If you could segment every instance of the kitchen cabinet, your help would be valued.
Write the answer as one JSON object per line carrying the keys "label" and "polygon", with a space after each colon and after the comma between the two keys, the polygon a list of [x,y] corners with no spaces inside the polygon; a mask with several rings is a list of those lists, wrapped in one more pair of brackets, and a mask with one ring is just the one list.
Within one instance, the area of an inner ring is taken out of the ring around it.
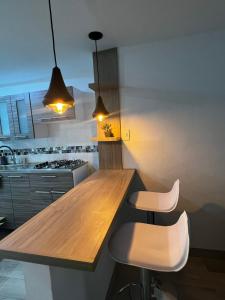
{"label": "kitchen cabinet", "polygon": [[11,96],[11,100],[12,114],[14,126],[14,138],[19,139],[33,138],[34,136],[34,132],[32,116],[31,105],[30,100],[29,93],[24,93],[26,94],[22,94]]}
{"label": "kitchen cabinet", "polygon": [[21,225],[45,208],[71,189],[74,185],[72,172],[52,173],[49,174],[45,172],[36,174],[32,173],[17,173],[3,172],[0,176],[0,217],[6,217],[6,222],[3,227],[12,229]]}
{"label": "kitchen cabinet", "polygon": [[[75,119],[75,111],[74,107],[67,110],[64,114],[60,115],[52,111],[46,107],[44,107],[42,102],[47,91],[43,90],[44,91],[39,91],[30,93],[30,97],[32,110],[33,120],[34,124],[47,123],[55,122],[65,120]],[[71,86],[67,87],[67,88],[70,94],[74,97],[75,89]]]}
{"label": "kitchen cabinet", "polygon": [[[42,102],[47,91],[45,90],[40,91],[15,95],[0,97],[0,141],[15,139],[43,138],[49,136],[48,131],[48,123],[66,120],[75,119],[75,111],[74,107],[67,110],[64,114],[60,115],[52,111],[45,107]],[[75,98],[75,89],[71,86],[67,87],[70,94]]]}
{"label": "kitchen cabinet", "polygon": [[4,97],[0,97],[0,141],[6,140],[13,139],[25,139],[34,137],[34,133],[32,117],[30,101],[29,97],[29,93],[25,93],[27,94],[22,94],[11,96]]}
{"label": "kitchen cabinet", "polygon": [[12,201],[11,197],[11,193],[10,182],[7,174],[1,174],[0,177],[0,217],[4,217],[6,218],[6,222],[4,225],[5,228],[14,228],[14,218]]}
{"label": "kitchen cabinet", "polygon": [[66,190],[71,189],[74,185],[73,180],[73,176],[72,172],[64,172],[66,173],[60,172],[59,173],[55,172],[56,173],[51,172],[51,173],[44,172],[42,173],[34,174],[30,174],[30,178],[31,190],[35,190],[40,189],[45,191],[50,190],[48,191],[60,189],[62,188]]}
{"label": "kitchen cabinet", "polygon": [[[19,179],[14,181],[14,186],[17,186],[12,188],[12,195],[14,212],[15,220],[15,225],[18,226],[22,224],[35,215],[48,206],[53,202],[72,188],[73,188],[73,177],[72,173],[52,173],[50,174],[43,173],[39,174],[29,174],[29,178],[22,175]],[[23,194],[23,201],[21,197],[23,192],[21,191],[20,187],[24,187],[24,192],[28,197]],[[27,178],[29,181],[28,183]]]}
{"label": "kitchen cabinet", "polygon": [[41,174],[32,174],[31,173],[30,178],[31,200],[33,205],[37,207],[36,208],[38,211],[38,206],[43,207],[41,206],[45,206],[45,207],[56,200],[68,191],[74,186],[73,177],[72,173],[53,173],[49,174],[43,173]]}
{"label": "kitchen cabinet", "polygon": [[9,172],[8,176],[10,183],[12,201],[13,207],[14,217],[15,227],[19,226],[28,220],[33,216],[32,213],[30,199],[30,188],[29,175],[20,173],[16,174],[10,174]]}
{"label": "kitchen cabinet", "polygon": [[11,104],[11,100],[10,96],[5,96],[7,97],[0,97],[0,141],[9,140],[13,135],[14,137],[14,126],[13,121]]}

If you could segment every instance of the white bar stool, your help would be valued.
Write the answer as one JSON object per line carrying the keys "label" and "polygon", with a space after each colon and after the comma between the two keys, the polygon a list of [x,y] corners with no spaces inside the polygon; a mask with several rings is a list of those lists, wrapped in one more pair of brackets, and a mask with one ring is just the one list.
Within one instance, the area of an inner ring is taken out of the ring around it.
{"label": "white bar stool", "polygon": [[[131,206],[137,209],[142,210],[153,213],[153,225],[155,222],[154,213],[156,212],[167,213],[173,211],[176,207],[178,202],[179,196],[179,186],[180,182],[178,178],[173,185],[172,189],[168,192],[166,193],[161,193],[146,191],[139,191],[132,194],[129,199],[128,202]],[[148,223],[150,223],[150,219],[148,214]]]}
{"label": "white bar stool", "polygon": [[146,300],[153,299],[152,296],[154,292],[150,290],[149,270],[164,272],[176,272],[182,269],[185,265],[188,259],[189,249],[189,237],[188,218],[186,212],[184,211],[178,220],[174,225],[167,226],[163,226],[140,223],[124,223],[111,237],[109,244],[109,250],[113,259],[120,263],[139,267],[141,270],[141,284],[143,291],[143,299]]}

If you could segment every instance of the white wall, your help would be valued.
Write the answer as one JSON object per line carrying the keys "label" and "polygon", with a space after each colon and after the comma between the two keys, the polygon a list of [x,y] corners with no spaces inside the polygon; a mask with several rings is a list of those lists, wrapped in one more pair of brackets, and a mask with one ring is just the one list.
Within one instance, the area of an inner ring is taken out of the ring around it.
{"label": "white wall", "polygon": [[130,129],[130,141],[124,142],[123,151],[123,162],[125,168],[137,168],[147,188],[152,190],[165,191],[169,189],[176,178],[181,178],[181,196],[178,211],[186,210],[190,213],[191,221],[191,247],[225,250],[225,109],[225,31],[220,31],[137,46],[119,48],[119,55],[122,111],[122,132],[124,133],[126,129]]}

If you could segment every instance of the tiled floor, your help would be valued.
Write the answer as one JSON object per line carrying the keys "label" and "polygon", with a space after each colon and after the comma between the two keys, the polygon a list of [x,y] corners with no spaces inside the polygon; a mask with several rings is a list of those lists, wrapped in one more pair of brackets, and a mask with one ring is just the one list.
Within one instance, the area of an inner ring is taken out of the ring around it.
{"label": "tiled floor", "polygon": [[0,300],[25,300],[25,285],[23,271],[22,264],[18,262],[10,260],[1,260],[0,263]]}

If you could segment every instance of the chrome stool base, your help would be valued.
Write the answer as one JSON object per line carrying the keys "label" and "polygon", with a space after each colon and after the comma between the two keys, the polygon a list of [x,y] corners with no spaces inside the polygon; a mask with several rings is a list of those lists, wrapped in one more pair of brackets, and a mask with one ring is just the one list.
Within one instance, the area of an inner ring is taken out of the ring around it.
{"label": "chrome stool base", "polygon": [[129,283],[124,286],[119,290],[117,292],[113,297],[113,300],[118,298],[118,296],[122,294],[128,289],[130,300],[134,300],[132,294],[132,287],[139,287],[140,289],[140,294],[141,298],[139,298],[143,300],[143,293],[142,284],[138,282],[131,282],[133,283]]}
{"label": "chrome stool base", "polygon": [[[153,275],[152,277],[152,272],[146,272],[149,270],[144,269],[140,269],[141,273],[141,282],[133,282],[129,283],[124,286],[119,290],[117,292],[113,297],[112,299],[115,300],[122,299],[124,298],[117,298],[121,295],[126,291],[128,290],[130,300],[176,300],[178,299],[174,292],[170,289],[168,289],[168,285],[166,290],[162,289],[161,286],[161,282],[159,285],[159,281]],[[133,297],[132,288],[136,288],[134,287],[138,287],[140,292],[138,299],[137,297]],[[164,285],[163,286],[165,289]]]}

